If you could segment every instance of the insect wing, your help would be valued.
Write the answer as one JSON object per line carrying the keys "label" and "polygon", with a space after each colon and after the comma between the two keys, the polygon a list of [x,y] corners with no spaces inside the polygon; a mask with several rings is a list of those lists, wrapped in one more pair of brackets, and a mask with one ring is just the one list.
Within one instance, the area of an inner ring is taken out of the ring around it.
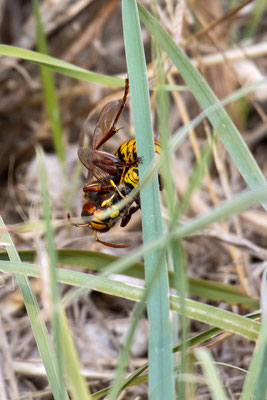
{"label": "insect wing", "polygon": [[110,131],[111,130],[115,119],[119,111],[120,107],[120,101],[112,101],[107,104],[104,107],[100,113],[97,122],[94,132],[93,139],[92,147],[94,150],[99,148],[109,137],[108,135]]}
{"label": "insect wing", "polygon": [[[116,164],[117,158],[107,153],[94,151],[88,148],[80,147],[78,150],[78,156],[82,164],[87,168],[88,172],[88,181],[93,176],[100,182],[104,184],[110,184],[110,175],[116,175],[117,171]],[[107,164],[104,164],[106,160]],[[104,157],[106,153],[106,158]]]}

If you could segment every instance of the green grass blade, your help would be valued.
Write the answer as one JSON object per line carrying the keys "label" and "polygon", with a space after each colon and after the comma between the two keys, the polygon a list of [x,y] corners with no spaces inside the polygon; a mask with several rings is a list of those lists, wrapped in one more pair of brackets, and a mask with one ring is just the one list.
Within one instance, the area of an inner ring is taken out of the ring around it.
{"label": "green grass blade", "polygon": [[63,61],[47,55],[36,52],[30,50],[7,45],[0,44],[0,54],[3,55],[19,58],[30,61],[34,63],[48,67],[58,72],[70,77],[81,80],[98,83],[109,86],[117,86],[124,87],[125,80],[118,77],[113,77],[101,74],[98,74],[84,69],[67,62]]}
{"label": "green grass blade", "polygon": [[[55,85],[53,73],[51,70],[44,66],[40,66],[40,70],[41,74],[43,90],[45,99],[45,103],[51,126],[54,146],[59,159],[63,164],[65,160],[65,151],[64,147],[63,134],[58,101]],[[48,54],[48,48],[44,31],[42,25],[39,8],[39,4],[38,0],[32,0],[33,6],[36,29],[37,47],[40,52],[44,54]]]}
{"label": "green grass blade", "polygon": [[[143,160],[139,167],[140,183],[144,174],[155,155],[153,133],[152,128],[146,66],[139,19],[136,1],[130,0],[122,0],[122,6],[123,28],[127,66],[129,76],[134,123],[138,155]],[[148,301],[148,315],[150,323],[149,348],[149,394],[152,399],[174,399],[173,363],[171,349],[171,337],[168,317],[169,313],[168,292],[168,281],[166,264],[163,260],[162,266]],[[162,235],[163,229],[161,216],[158,179],[155,175],[153,180],[141,190],[143,238],[144,244]],[[161,256],[160,252],[156,250],[145,255],[145,273],[148,287],[152,279],[154,268]]]}
{"label": "green grass blade", "polygon": [[86,381],[81,374],[80,369],[80,365],[77,354],[68,324],[66,316],[63,310],[61,308],[60,313],[61,335],[61,341],[63,356],[64,363],[68,382],[68,386],[72,394],[72,400],[88,400],[92,399],[90,395]]}
{"label": "green grass blade", "polygon": [[261,21],[261,20],[266,9],[267,5],[265,0],[256,0],[254,8],[252,12],[252,19],[251,17],[243,35],[243,38],[252,38],[255,34],[260,25]]}
{"label": "green grass blade", "polygon": [[128,330],[127,334],[120,356],[116,373],[111,387],[109,393],[109,400],[116,400],[119,394],[125,386],[122,384],[123,374],[126,367],[127,363],[130,353],[131,345],[134,333],[138,323],[142,315],[146,305],[144,301],[147,296],[147,292],[144,292],[144,296],[141,300],[139,304],[137,304],[132,315],[130,327]]}
{"label": "green grass blade", "polygon": [[[254,310],[259,308],[259,300],[243,294],[241,290],[237,286],[203,279],[188,277],[188,290],[191,295],[198,296],[205,299],[223,302],[222,301],[232,304],[240,304]],[[108,265],[121,259],[119,257],[108,254],[83,250],[69,249],[58,249],[57,252],[58,263],[70,266],[87,268],[99,272]],[[126,268],[124,271],[124,275],[130,276],[135,278],[144,279],[144,264],[141,262],[136,262]],[[26,261],[33,262],[35,258],[36,252],[32,250],[19,251],[19,255],[22,261]],[[170,286],[174,288],[174,276],[173,272],[169,272],[169,276]],[[0,252],[0,260],[8,260],[7,253]]]}
{"label": "green grass blade", "polygon": [[[203,110],[215,104],[218,104],[218,109],[208,116],[208,118],[221,139],[226,149],[248,185],[252,188],[264,182],[265,180],[263,175],[257,164],[235,126],[213,92],[197,70],[193,66],[188,58],[183,51],[179,48],[168,34],[152,16],[139,4],[139,9],[141,20],[147,27],[156,41],[168,55],[181,74],[186,83],[193,93]],[[267,203],[266,201],[262,203],[267,210]]]}
{"label": "green grass blade", "polygon": [[123,377],[123,373],[125,369],[129,355],[130,355],[130,349],[134,333],[138,323],[142,315],[145,308],[146,304],[153,289],[158,276],[158,274],[162,264],[162,260],[160,258],[154,268],[153,275],[149,283],[146,288],[143,292],[142,297],[139,302],[136,306],[131,319],[131,323],[126,336],[122,350],[120,356],[116,373],[109,396],[109,400],[117,400],[119,393],[124,387],[121,382]]}
{"label": "green grass blade", "polygon": [[261,297],[265,299],[262,299],[262,311],[263,319],[262,328],[259,336],[259,340],[255,349],[249,368],[249,373],[246,378],[243,388],[241,400],[248,400],[252,398],[256,400],[267,399],[267,385],[266,381],[267,359],[267,329],[266,306],[266,285],[267,269],[265,269],[262,279]]}
{"label": "green grass blade", "polygon": [[222,400],[227,400],[227,397],[220,379],[219,375],[213,362],[213,360],[208,350],[207,350],[203,348],[195,349],[195,353],[198,359],[200,360],[202,368],[206,377],[207,383],[212,395],[212,398],[215,400],[219,399]]}
{"label": "green grass blade", "polygon": [[[252,340],[257,340],[261,328],[261,324],[257,322],[239,315],[196,301],[186,299],[185,304],[187,317],[228,331],[245,337]],[[139,287],[112,280],[107,278],[75,271],[63,269],[58,269],[58,276],[59,282],[74,286],[95,290],[104,293],[120,297],[134,301],[140,301],[144,293],[144,289]],[[23,263],[14,262],[0,261],[0,269],[7,272],[24,274],[35,278],[38,274],[38,269],[36,265]],[[171,295],[170,300],[171,309],[179,313],[181,312],[179,298]]]}
{"label": "green grass blade", "polygon": [[60,333],[61,329],[59,315],[59,291],[58,287],[57,264],[57,255],[54,243],[54,233],[51,221],[52,217],[51,213],[50,202],[47,184],[47,176],[45,167],[44,154],[41,149],[37,149],[37,158],[39,170],[39,178],[41,189],[41,201],[45,222],[45,236],[46,248],[49,261],[49,270],[50,298],[52,309],[52,326],[58,365],[58,374],[62,382],[64,382],[64,374],[62,354],[60,340],[61,335]]}
{"label": "green grass blade", "polygon": [[181,215],[185,214],[189,206],[191,198],[194,192],[200,185],[210,162],[212,154],[212,149],[214,140],[212,140],[211,143],[207,142],[204,147],[202,151],[199,159],[196,163],[194,167],[191,175],[189,181],[187,189],[177,208],[175,218],[178,219]]}
{"label": "green grass blade", "polygon": [[178,228],[173,233],[175,237],[180,238],[188,236],[199,230],[203,229],[213,223],[220,221],[229,217],[232,215],[238,214],[240,213],[249,207],[254,203],[261,202],[265,202],[267,199],[267,184],[265,182],[259,186],[251,190],[245,191],[229,200],[224,202],[210,211],[199,217],[194,218],[185,226]]}
{"label": "green grass blade", "polygon": [[[58,374],[57,363],[54,348],[45,325],[40,315],[40,310],[38,304],[27,277],[20,273],[20,268],[23,264],[21,262],[18,254],[10,236],[6,230],[2,218],[0,217],[1,238],[5,242],[9,243],[7,250],[10,260],[9,264],[16,263],[18,266],[17,280],[24,300],[25,305],[31,324],[32,329],[34,334],[38,349],[42,358],[47,375],[55,400],[69,399],[65,387]],[[35,268],[35,276],[39,276],[37,271]]]}
{"label": "green grass blade", "polygon": [[[262,364],[260,369],[260,373],[258,375],[255,392],[255,400],[259,400],[263,397],[267,398],[267,382],[266,378],[267,370],[267,341],[266,337],[267,335],[264,335],[264,340],[261,333],[261,340],[263,340],[263,344],[260,346],[264,347]],[[264,321],[262,330],[264,330],[264,327],[266,323],[267,309],[267,269],[266,267],[262,276],[261,295],[261,307],[263,319]]]}

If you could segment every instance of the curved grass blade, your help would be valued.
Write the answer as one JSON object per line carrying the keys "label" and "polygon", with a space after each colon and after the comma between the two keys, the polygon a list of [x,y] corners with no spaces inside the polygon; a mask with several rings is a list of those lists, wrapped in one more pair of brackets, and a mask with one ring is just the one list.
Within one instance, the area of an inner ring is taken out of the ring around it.
{"label": "curved grass blade", "polygon": [[[240,304],[254,310],[259,308],[259,303],[258,299],[244,295],[237,286],[203,279],[188,277],[188,289],[190,294],[196,296],[209,300],[222,301],[232,304]],[[104,253],[72,249],[57,249],[57,255],[58,263],[70,266],[87,268],[99,272],[108,265],[121,259],[118,257]],[[124,275],[130,276],[135,278],[144,279],[144,264],[141,262],[135,262],[129,266],[124,271]],[[21,260],[23,261],[34,262],[36,252],[33,250],[18,251]],[[174,288],[173,273],[169,271],[169,276],[170,286]],[[0,253],[0,260],[8,260],[7,253]]]}
{"label": "curved grass blade", "polygon": [[62,350],[68,385],[72,394],[72,398],[75,400],[92,400],[86,381],[82,375],[79,361],[78,357],[73,341],[70,329],[68,325],[67,319],[64,311],[61,309],[59,313],[60,317],[61,327],[61,340]]}
{"label": "curved grass blade", "polygon": [[[186,316],[187,317],[222,329],[242,336],[254,341],[257,340],[260,330],[261,324],[257,322],[239,315],[196,301],[185,299]],[[112,280],[104,277],[63,269],[58,269],[58,278],[59,282],[74,286],[95,290],[104,293],[116,296],[135,301],[140,301],[144,293],[144,289],[139,287]],[[13,273],[27,275],[33,277],[38,276],[38,270],[37,265],[15,262],[0,261],[0,269]],[[180,313],[179,297],[171,295],[170,300],[171,309]]]}
{"label": "curved grass blade", "polygon": [[124,79],[118,77],[114,77],[95,73],[69,63],[44,54],[25,49],[12,46],[0,44],[0,54],[8,56],[15,57],[30,61],[34,63],[48,67],[67,76],[77,79],[92,82],[98,83],[109,86],[118,86],[123,87],[125,83]]}
{"label": "curved grass blade", "polygon": [[213,399],[227,400],[227,397],[220,379],[219,375],[213,362],[213,360],[208,350],[204,348],[200,348],[195,350],[195,353],[197,357],[201,362],[201,366],[204,371],[204,373],[206,376],[207,383],[210,390],[213,395],[212,396]]}

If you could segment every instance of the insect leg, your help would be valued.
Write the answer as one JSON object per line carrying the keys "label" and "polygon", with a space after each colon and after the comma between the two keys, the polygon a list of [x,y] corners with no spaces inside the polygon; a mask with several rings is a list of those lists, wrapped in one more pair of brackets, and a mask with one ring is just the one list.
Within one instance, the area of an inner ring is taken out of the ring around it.
{"label": "insect leg", "polygon": [[114,244],[100,240],[97,235],[97,233],[94,229],[94,237],[96,241],[97,242],[104,245],[108,247],[117,248],[127,248],[132,246],[130,245],[122,245]]}

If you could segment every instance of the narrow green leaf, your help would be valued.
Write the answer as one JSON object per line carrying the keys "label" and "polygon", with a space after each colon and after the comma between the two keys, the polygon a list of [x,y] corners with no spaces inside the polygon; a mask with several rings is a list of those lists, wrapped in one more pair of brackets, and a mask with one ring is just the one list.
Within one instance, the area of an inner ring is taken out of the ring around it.
{"label": "narrow green leaf", "polygon": [[262,278],[261,296],[264,300],[264,302],[262,298],[262,313],[263,319],[262,328],[259,336],[259,340],[256,347],[255,346],[254,352],[249,368],[249,373],[246,378],[244,384],[242,393],[241,400],[248,400],[252,399],[259,400],[263,399],[266,400],[267,396],[266,369],[267,371],[267,328],[266,305],[266,285],[267,269],[265,269]]}
{"label": "narrow green leaf", "polygon": [[265,0],[256,0],[255,4],[254,2],[254,7],[252,11],[252,16],[249,20],[244,33],[243,34],[243,38],[248,38],[248,37],[253,39],[253,37],[257,31],[257,30],[260,26],[261,20],[263,16],[266,9],[267,5]]}
{"label": "narrow green leaf", "polygon": [[[150,324],[149,347],[149,396],[154,399],[174,399],[173,363],[171,349],[171,337],[168,317],[169,311],[168,294],[168,281],[166,263],[161,255],[161,251],[156,250],[145,254],[145,269],[146,281],[149,286],[153,276],[153,272],[158,259],[163,259],[162,266],[149,298],[147,307]],[[145,58],[136,0],[122,0],[123,29],[127,66],[129,76],[133,114],[138,156],[143,159],[139,166],[140,183],[142,183],[143,176],[155,155],[153,133],[150,112],[150,105]],[[156,175],[141,191],[143,238],[144,245],[162,235],[163,229],[161,215],[158,179]]]}
{"label": "narrow green leaf", "polygon": [[[186,317],[202,322],[245,337],[251,340],[257,340],[261,328],[261,324],[257,322],[239,315],[196,301],[185,299]],[[139,287],[112,280],[107,278],[75,271],[63,269],[58,269],[58,276],[59,282],[68,284],[93,290],[135,301],[140,301],[144,293],[144,289]],[[35,265],[13,262],[0,261],[0,269],[9,272],[19,274],[24,274],[36,278],[38,269]],[[179,298],[171,295],[170,300],[171,309],[179,313],[181,312]]]}
{"label": "narrow green leaf", "polygon": [[[232,304],[242,304],[254,310],[259,308],[259,303],[258,299],[244,295],[240,289],[235,285],[226,284],[219,282],[214,282],[210,280],[188,277],[188,290],[190,294],[209,300],[222,301]],[[113,262],[121,259],[119,257],[110,255],[105,253],[95,252],[83,250],[69,249],[58,249],[57,254],[58,264],[67,265],[75,267],[82,267],[101,272],[102,269]],[[124,274],[135,278],[144,279],[144,264],[141,262],[137,262],[125,268]],[[18,251],[22,261],[26,261],[33,262],[36,254],[34,250]],[[170,286],[174,288],[174,277],[173,272],[169,272]],[[0,253],[0,260],[8,260],[7,253]]]}
{"label": "narrow green leaf", "polygon": [[210,388],[211,393],[214,400],[220,399],[221,400],[227,400],[227,397],[220,379],[219,375],[213,362],[213,360],[208,350],[203,348],[195,349],[195,353],[197,357],[201,362],[202,370],[203,368],[206,378],[208,387]]}
{"label": "narrow green leaf", "polygon": [[64,363],[67,377],[68,381],[68,385],[72,394],[73,400],[92,400],[86,381],[81,374],[80,369],[80,365],[77,353],[75,348],[66,316],[63,310],[61,308],[60,312],[61,334],[61,341]]}
{"label": "narrow green leaf", "polygon": [[98,83],[109,86],[118,86],[123,87],[125,82],[123,78],[109,76],[95,73],[84,69],[67,62],[57,59],[47,55],[36,52],[30,50],[7,45],[0,44],[0,54],[3,55],[20,58],[48,67],[67,76],[77,79],[92,82]]}
{"label": "narrow green leaf", "polygon": [[61,382],[64,382],[64,374],[62,354],[60,340],[61,335],[60,333],[61,329],[59,315],[59,307],[58,309],[59,299],[58,279],[57,272],[57,255],[54,243],[54,234],[51,222],[52,217],[51,213],[50,202],[47,184],[47,176],[45,167],[44,154],[41,149],[37,149],[37,158],[39,170],[39,179],[41,187],[41,201],[45,222],[45,237],[47,254],[49,259],[49,270],[50,298],[52,309],[52,327],[54,339],[57,358],[57,363],[58,373]]}

